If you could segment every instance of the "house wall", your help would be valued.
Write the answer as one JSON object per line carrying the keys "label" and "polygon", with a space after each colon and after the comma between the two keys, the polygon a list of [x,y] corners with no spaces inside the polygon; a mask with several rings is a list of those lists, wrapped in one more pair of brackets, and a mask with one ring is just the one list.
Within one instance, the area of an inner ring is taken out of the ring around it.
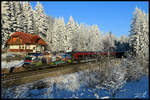
{"label": "house wall", "polygon": [[[24,48],[29,49],[33,49],[33,48],[37,46],[35,45],[10,45],[9,48],[11,49],[26,49]],[[20,47],[21,48],[19,48],[19,47]]]}
{"label": "house wall", "polygon": [[11,45],[10,44],[9,49],[13,49],[8,51],[20,52],[18,51],[24,51],[25,52],[27,50],[32,50],[34,52],[38,51],[36,52],[42,52],[44,50],[44,46],[38,45],[27,45],[23,44],[25,45]]}
{"label": "house wall", "polygon": [[41,46],[38,45],[37,47],[37,51],[41,51]]}
{"label": "house wall", "polygon": [[23,49],[8,49],[8,52],[33,52],[33,50],[25,49],[27,50]]}
{"label": "house wall", "polygon": [[42,45],[37,45],[36,47],[36,51],[39,52],[43,52],[44,48]]}
{"label": "house wall", "polygon": [[29,45],[29,48],[32,49],[37,46],[35,45]]}
{"label": "house wall", "polygon": [[19,45],[10,45],[9,48],[12,49],[19,49]]}

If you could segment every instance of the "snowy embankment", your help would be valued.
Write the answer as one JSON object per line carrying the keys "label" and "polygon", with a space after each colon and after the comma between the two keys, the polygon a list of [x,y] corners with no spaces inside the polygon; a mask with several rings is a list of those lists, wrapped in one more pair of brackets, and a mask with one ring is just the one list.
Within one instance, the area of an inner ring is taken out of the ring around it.
{"label": "snowy embankment", "polygon": [[[1,61],[1,68],[5,68],[18,67],[19,67],[24,64],[22,63],[25,61],[21,60],[13,60],[9,62],[6,62],[6,59],[5,61]],[[8,53],[1,54],[3,55],[1,56],[3,60],[4,59],[7,57],[15,57],[15,53],[8,52]]]}
{"label": "snowy embankment", "polygon": [[5,68],[18,67],[22,66],[24,62],[24,60],[14,60],[10,62],[2,61],[1,64],[1,68]]}
{"label": "snowy embankment", "polygon": [[7,57],[14,57],[15,56],[14,53],[10,52],[6,53],[5,53],[1,55],[2,59],[5,59]]}
{"label": "snowy embankment", "polygon": [[[14,87],[2,89],[2,98],[44,98],[102,98],[100,99],[110,98],[109,92],[108,91],[103,89],[97,84],[95,84],[99,81],[98,78],[95,78],[96,76],[95,72],[93,72],[90,76],[89,72],[89,70],[83,70],[85,71],[75,72],[77,73],[68,74],[57,77],[53,77],[44,79],[31,83],[29,83]],[[148,98],[148,77],[143,77],[141,80],[137,81],[133,81],[125,84],[125,86],[116,94],[116,98]],[[94,83],[94,87],[93,87],[88,84],[92,81]]]}

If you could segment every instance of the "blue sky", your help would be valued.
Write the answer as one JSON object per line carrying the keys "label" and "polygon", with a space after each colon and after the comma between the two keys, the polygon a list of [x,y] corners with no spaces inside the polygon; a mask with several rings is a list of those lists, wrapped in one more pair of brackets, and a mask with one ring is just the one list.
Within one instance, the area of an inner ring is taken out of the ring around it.
{"label": "blue sky", "polygon": [[[127,35],[129,34],[131,20],[132,20],[134,10],[136,6],[148,13],[148,9],[149,7],[148,2],[140,1],[134,1],[130,2],[130,1],[119,2],[115,1],[111,2],[93,1],[95,2],[89,1],[84,2],[78,1],[62,1],[64,2],[58,1],[40,1],[41,5],[42,4],[46,15],[49,15],[55,17],[63,16],[66,24],[68,21],[70,16],[73,16],[74,20],[80,24],[80,23],[84,23],[90,25],[97,24],[100,30],[104,33],[104,32],[108,32],[110,31],[118,37],[120,37],[122,34],[126,36]],[[34,10],[36,3],[36,1],[32,1],[31,4]]]}

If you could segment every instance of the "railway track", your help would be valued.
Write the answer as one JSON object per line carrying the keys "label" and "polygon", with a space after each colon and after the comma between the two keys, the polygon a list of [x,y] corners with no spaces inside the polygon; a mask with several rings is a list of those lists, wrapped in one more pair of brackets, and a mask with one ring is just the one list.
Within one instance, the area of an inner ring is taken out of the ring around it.
{"label": "railway track", "polygon": [[62,70],[67,67],[73,67],[79,65],[81,65],[89,62],[80,62],[80,63],[66,64],[64,64],[56,66],[44,66],[41,68],[34,70],[30,70],[22,72],[14,73],[7,74],[1,75],[1,82],[4,83],[10,81],[18,80],[22,78],[29,77],[35,75],[41,74],[48,73],[59,70]]}
{"label": "railway track", "polygon": [[27,72],[27,71],[20,73],[16,73],[4,75],[2,77],[2,81],[9,81],[14,80],[28,76],[29,76],[41,73],[42,72],[47,70],[37,70],[35,71],[31,71]]}

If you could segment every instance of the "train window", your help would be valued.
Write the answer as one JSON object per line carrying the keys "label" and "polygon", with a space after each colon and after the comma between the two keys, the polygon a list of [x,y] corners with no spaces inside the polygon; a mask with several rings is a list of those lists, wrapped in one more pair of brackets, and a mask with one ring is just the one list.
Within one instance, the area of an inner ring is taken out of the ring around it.
{"label": "train window", "polygon": [[32,57],[25,57],[25,60],[32,60]]}

